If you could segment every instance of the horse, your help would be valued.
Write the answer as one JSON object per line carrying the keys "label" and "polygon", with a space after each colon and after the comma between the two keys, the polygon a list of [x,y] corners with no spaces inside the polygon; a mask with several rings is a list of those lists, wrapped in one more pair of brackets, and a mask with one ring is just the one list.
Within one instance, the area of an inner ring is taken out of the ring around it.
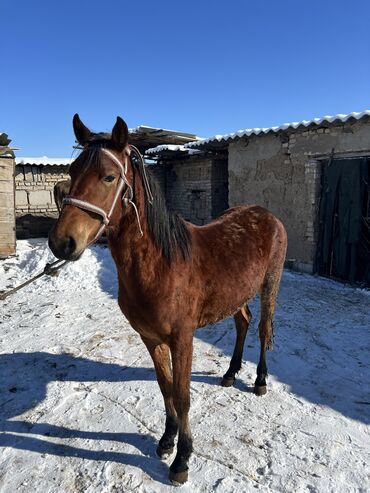
{"label": "horse", "polygon": [[164,432],[155,451],[160,458],[168,457],[173,451],[177,434],[177,452],[169,470],[169,479],[174,484],[184,484],[188,478],[188,465],[193,449],[193,443],[189,421],[191,372],[194,330],[234,315],[237,337],[229,367],[220,384],[226,386],[233,385],[236,373],[240,370],[246,333],[252,316],[247,304],[258,292],[261,299],[259,330],[261,349],[254,389],[257,395],[265,395],[267,371],[266,351],[271,348],[273,332],[273,316],[287,248],[287,235],[283,225],[270,211],[255,205],[238,206],[227,210],[219,217],[203,227],[194,225],[168,209],[159,185],[151,175],[137,149],[129,144],[128,125],[118,116],[111,133],[94,133],[85,126],[77,114],[72,118],[76,140],[84,148],[70,167],[71,185],[70,196],[65,198],[59,219],[49,234],[49,245],[56,258],[76,261],[88,246],[105,230],[112,256],[117,268],[119,289],[118,302],[120,309],[147,348],[153,361],[159,386],[163,396],[166,415]]}

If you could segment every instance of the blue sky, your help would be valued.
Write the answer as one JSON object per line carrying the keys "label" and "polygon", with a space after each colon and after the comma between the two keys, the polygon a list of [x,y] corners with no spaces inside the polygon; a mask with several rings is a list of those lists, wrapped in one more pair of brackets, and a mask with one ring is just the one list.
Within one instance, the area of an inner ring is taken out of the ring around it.
{"label": "blue sky", "polygon": [[281,0],[177,1],[69,0],[57,1],[1,0],[1,23],[0,130],[9,134],[20,155],[70,156],[74,140],[71,121],[77,111],[86,125],[97,131],[110,130],[117,115],[121,115],[131,128],[140,124],[192,132],[205,137],[251,127],[268,126],[330,114],[360,111],[370,108],[370,2],[366,0]]}

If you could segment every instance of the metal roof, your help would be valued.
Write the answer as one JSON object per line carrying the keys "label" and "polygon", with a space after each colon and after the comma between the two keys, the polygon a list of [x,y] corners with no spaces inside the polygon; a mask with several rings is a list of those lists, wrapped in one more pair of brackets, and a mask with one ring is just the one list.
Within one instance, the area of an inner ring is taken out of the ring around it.
{"label": "metal roof", "polygon": [[293,131],[303,127],[304,128],[312,126],[323,126],[333,124],[337,122],[341,122],[344,123],[351,119],[359,120],[365,117],[370,117],[370,110],[366,110],[362,112],[354,112],[347,114],[338,114],[334,116],[324,116],[320,118],[316,118],[309,120],[303,120],[299,122],[294,122],[288,123],[278,126],[263,128],[255,128],[240,130],[236,132],[222,135],[218,135],[196,142],[192,142],[185,145],[186,148],[200,148],[209,144],[225,144],[231,141],[239,138],[248,137],[252,135],[256,135],[281,132],[284,131]]}
{"label": "metal roof", "polygon": [[189,142],[201,140],[199,137],[194,134],[159,128],[156,128],[141,125],[137,127],[129,130],[129,143],[138,147],[141,152],[144,152],[148,149],[156,147],[163,144],[177,145],[178,146],[189,143]]}

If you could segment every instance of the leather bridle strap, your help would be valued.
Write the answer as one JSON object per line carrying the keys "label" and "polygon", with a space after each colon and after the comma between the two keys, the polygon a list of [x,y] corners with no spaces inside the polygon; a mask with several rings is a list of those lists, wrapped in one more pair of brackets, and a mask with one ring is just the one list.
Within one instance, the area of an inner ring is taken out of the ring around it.
{"label": "leather bridle strap", "polygon": [[[109,157],[119,169],[120,173],[120,178],[111,207],[108,213],[107,213],[101,208],[89,202],[73,197],[68,196],[63,199],[62,205],[72,205],[84,210],[94,213],[100,216],[102,221],[102,224],[94,238],[90,241],[89,246],[93,243],[101,236],[105,229],[109,224],[111,216],[118,200],[122,196],[122,201],[126,199],[132,205],[135,211],[139,227],[140,235],[143,236],[143,232],[140,223],[138,211],[136,206],[132,199],[133,199],[133,191],[132,187],[128,181],[126,176],[127,170],[127,159],[124,167],[120,160],[111,152],[107,149],[103,148],[100,150]],[[122,195],[122,192],[125,185],[127,186],[125,193]],[[129,195],[128,200],[124,196],[128,192]]]}

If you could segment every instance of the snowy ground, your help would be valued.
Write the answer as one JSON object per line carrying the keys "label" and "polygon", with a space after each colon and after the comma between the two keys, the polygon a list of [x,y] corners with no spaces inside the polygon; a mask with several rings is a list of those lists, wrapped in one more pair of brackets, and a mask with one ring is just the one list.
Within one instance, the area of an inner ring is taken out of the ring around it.
{"label": "snowy ground", "polygon": [[[0,493],[29,492],[170,492],[248,492],[257,490],[287,492],[370,492],[370,361],[370,293],[313,277],[289,273],[284,274],[275,323],[276,333],[274,351],[269,354],[269,392],[260,399],[252,393],[259,347],[257,332],[258,300],[251,304],[254,320],[247,338],[244,367],[234,388],[223,388],[218,385],[221,376],[228,366],[235,338],[231,320],[197,331],[193,366],[191,419],[196,451],[190,462],[190,482],[176,490],[167,481],[169,460],[162,462],[154,454],[156,442],[163,431],[164,417],[162,400],[150,359],[139,338],[121,314],[115,301],[117,286],[114,266],[107,248],[95,247],[76,263],[69,264],[57,278],[45,277],[0,304]],[[50,255],[44,241],[18,242],[18,257],[0,262],[0,290],[15,285],[41,269]]]}

